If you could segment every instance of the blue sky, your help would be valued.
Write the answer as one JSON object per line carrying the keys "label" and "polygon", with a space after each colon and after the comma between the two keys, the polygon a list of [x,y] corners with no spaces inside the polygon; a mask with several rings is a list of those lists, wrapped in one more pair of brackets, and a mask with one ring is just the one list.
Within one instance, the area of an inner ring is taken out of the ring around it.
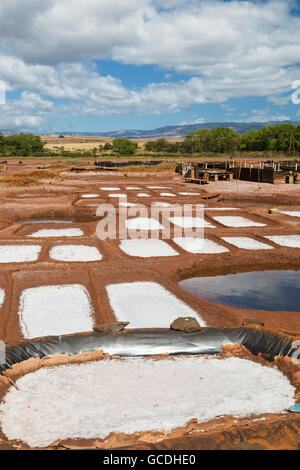
{"label": "blue sky", "polygon": [[6,88],[6,104],[0,104],[0,129],[16,129],[36,132],[83,131],[98,132],[121,129],[149,129],[170,125],[208,122],[239,121],[300,120],[300,104],[292,103],[291,96],[300,86],[300,2],[285,0],[254,1],[208,0],[87,0],[83,3],[79,0],[0,0],[0,77]]}

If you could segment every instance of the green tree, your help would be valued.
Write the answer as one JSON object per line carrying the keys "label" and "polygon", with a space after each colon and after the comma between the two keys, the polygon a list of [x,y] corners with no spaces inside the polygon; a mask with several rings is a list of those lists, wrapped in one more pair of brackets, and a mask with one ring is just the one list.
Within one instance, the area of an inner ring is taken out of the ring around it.
{"label": "green tree", "polygon": [[117,152],[122,155],[129,155],[134,154],[137,149],[137,143],[125,138],[115,138],[113,141],[113,150]]}

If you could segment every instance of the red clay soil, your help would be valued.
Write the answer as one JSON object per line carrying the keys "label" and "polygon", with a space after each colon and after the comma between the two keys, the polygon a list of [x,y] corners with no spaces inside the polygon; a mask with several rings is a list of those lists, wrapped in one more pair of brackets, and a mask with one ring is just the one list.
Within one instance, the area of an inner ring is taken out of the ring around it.
{"label": "red clay soil", "polygon": [[[266,328],[287,333],[294,338],[300,330],[300,312],[283,312],[255,311],[214,304],[203,300],[184,291],[177,285],[180,280],[197,275],[213,275],[272,269],[300,269],[300,249],[284,248],[264,239],[265,235],[300,234],[300,218],[279,214],[268,214],[268,209],[274,206],[281,209],[300,210],[300,187],[296,185],[274,185],[243,182],[219,182],[200,187],[195,185],[183,183],[180,176],[171,174],[144,176],[113,176],[109,173],[79,174],[64,172],[63,179],[59,177],[43,181],[40,186],[10,187],[0,183],[0,244],[40,244],[42,249],[39,259],[34,262],[1,264],[0,285],[5,291],[5,298],[0,315],[0,338],[10,344],[23,340],[18,318],[19,300],[22,291],[27,288],[45,285],[80,283],[85,286],[89,293],[94,311],[94,320],[97,324],[114,322],[115,318],[109,303],[105,287],[112,283],[140,281],[155,281],[168,289],[198,312],[211,327],[238,327],[246,317],[257,318],[264,322]],[[266,227],[226,228],[211,218],[215,215],[221,215],[221,211],[207,211],[204,216],[217,228],[205,230],[205,237],[226,246],[230,252],[219,254],[193,254],[185,252],[171,240],[166,240],[180,255],[172,257],[143,258],[131,257],[120,250],[118,240],[99,240],[96,235],[97,217],[95,204],[109,203],[118,206],[118,198],[109,198],[108,193],[99,189],[106,186],[115,186],[128,195],[128,202],[141,203],[149,207],[153,202],[184,203],[204,203],[206,207],[241,207],[239,211],[227,211],[223,215],[240,215],[255,221],[265,223]],[[285,413],[280,415],[269,415],[266,420],[254,421],[260,417],[238,420],[228,417],[201,424],[191,423],[185,428],[167,433],[145,433],[133,436],[112,435],[104,441],[106,448],[211,449],[229,449],[241,443],[259,445],[268,449],[295,448],[300,445],[300,419],[294,414]],[[100,262],[58,262],[49,258],[49,249],[58,244],[80,244],[96,246],[104,257]],[[273,246],[274,250],[245,250],[236,248],[220,240],[224,236],[248,236]],[[80,237],[48,238],[28,238],[29,234],[41,228],[82,228],[84,235]],[[18,166],[18,159],[9,163],[9,174],[32,172],[42,162],[32,159],[23,159],[24,165]],[[73,446],[100,447],[104,445],[101,440],[91,442],[59,443],[53,447]],[[74,224],[23,224],[25,220],[72,220]],[[199,196],[218,192],[222,194],[219,198],[204,201]],[[79,195],[87,193],[100,194],[99,199],[81,199]],[[177,198],[160,196],[160,192],[170,192],[176,194]],[[170,186],[168,190],[150,189],[145,186]],[[147,192],[151,197],[141,199],[136,196],[138,192]],[[196,196],[179,196],[178,192],[196,192]],[[126,186],[140,186],[141,191],[125,190]],[[8,386],[7,379],[1,378],[2,392]]]}

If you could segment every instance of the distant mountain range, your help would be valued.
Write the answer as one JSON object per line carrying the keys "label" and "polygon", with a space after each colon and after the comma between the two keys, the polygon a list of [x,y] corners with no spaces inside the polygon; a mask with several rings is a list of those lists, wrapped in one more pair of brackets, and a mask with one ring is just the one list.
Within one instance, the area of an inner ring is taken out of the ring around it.
{"label": "distant mountain range", "polygon": [[[268,122],[213,122],[193,124],[186,125],[168,126],[157,128],[153,130],[122,130],[106,132],[58,132],[43,132],[43,134],[75,135],[86,136],[97,136],[113,138],[121,137],[130,138],[149,138],[164,137],[168,138],[187,135],[186,134],[191,131],[195,131],[199,129],[211,129],[215,127],[225,127],[230,128],[241,134],[251,130],[255,130],[270,125],[276,125],[285,123],[297,125],[300,125],[300,121],[272,121]],[[0,131],[5,135],[9,135],[18,133],[21,131],[7,129]]]}

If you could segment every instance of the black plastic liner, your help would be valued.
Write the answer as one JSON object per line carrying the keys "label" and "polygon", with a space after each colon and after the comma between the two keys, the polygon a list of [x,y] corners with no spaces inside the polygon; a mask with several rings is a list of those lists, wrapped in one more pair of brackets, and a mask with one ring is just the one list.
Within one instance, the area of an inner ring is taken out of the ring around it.
{"label": "black plastic liner", "polygon": [[[257,330],[249,328],[227,328],[223,329],[205,328],[202,332],[185,333],[169,329],[145,330],[128,330],[120,334],[94,333],[82,334],[71,336],[55,336],[23,343],[6,349],[6,362],[0,366],[0,373],[16,364],[31,358],[42,358],[46,356],[61,354],[72,355],[89,351],[102,350],[107,353],[124,357],[130,357],[156,355],[167,353],[171,355],[190,354],[217,354],[221,352],[223,345],[237,343],[243,345],[255,355],[261,353],[264,358],[271,361],[277,356],[292,356],[297,358],[296,352],[297,348],[289,338],[279,336],[263,330]],[[300,360],[300,351],[297,356]]]}

